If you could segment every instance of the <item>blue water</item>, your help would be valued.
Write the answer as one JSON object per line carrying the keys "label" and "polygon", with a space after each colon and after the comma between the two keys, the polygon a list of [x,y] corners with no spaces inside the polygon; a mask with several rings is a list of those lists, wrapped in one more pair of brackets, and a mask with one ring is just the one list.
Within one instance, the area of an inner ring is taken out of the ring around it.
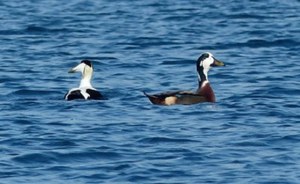
{"label": "blue water", "polygon": [[[300,183],[300,27],[300,0],[233,1],[162,0],[142,1],[125,1],[44,0],[0,1],[1,68],[0,74],[0,184],[19,183],[121,183],[166,183],[170,184],[203,183],[273,183]],[[143,89],[151,93],[178,89],[193,90],[197,88],[196,59],[205,51],[212,52],[216,58],[225,62],[227,67],[212,69],[208,75],[217,98],[216,104],[205,103],[188,106],[153,106],[142,94]],[[64,101],[63,96],[71,88],[79,86],[80,74],[67,74],[68,70],[84,59],[92,59],[95,69],[93,85],[109,99],[104,101]]]}

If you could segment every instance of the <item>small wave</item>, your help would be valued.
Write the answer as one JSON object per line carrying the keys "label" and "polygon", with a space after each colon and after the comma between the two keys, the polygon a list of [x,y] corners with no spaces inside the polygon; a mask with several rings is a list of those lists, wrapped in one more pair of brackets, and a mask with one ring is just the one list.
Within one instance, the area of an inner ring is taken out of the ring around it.
{"label": "small wave", "polygon": [[103,159],[115,159],[123,157],[118,153],[117,152],[105,151],[86,151],[84,152],[80,152],[62,153],[56,153],[55,155],[58,160],[69,161],[76,161],[81,160],[79,161],[86,160]]}
{"label": "small wave", "polygon": [[234,146],[243,147],[263,147],[268,146],[267,144],[263,142],[251,141],[242,141],[240,142],[234,143]]}
{"label": "small wave", "polygon": [[53,156],[49,154],[43,153],[29,153],[31,154],[26,154],[19,156],[14,157],[12,160],[19,163],[28,164],[38,164],[42,163],[44,164],[48,164],[52,163],[56,161],[56,158]]}
{"label": "small wave", "polygon": [[148,144],[157,143],[178,143],[191,142],[195,142],[195,140],[187,139],[172,138],[162,137],[151,137],[149,138],[144,138],[138,141],[138,142],[143,143],[150,143]]}
{"label": "small wave", "polygon": [[0,35],[21,35],[23,32],[20,30],[0,30]]}
{"label": "small wave", "polygon": [[28,164],[49,164],[59,162],[76,162],[85,160],[104,159],[114,159],[121,158],[121,155],[115,152],[111,152],[91,151],[87,151],[85,152],[78,152],[62,153],[52,152],[32,153],[26,154],[14,157],[12,160],[19,163]]}
{"label": "small wave", "polygon": [[297,135],[288,135],[272,140],[273,143],[273,141],[277,142],[281,142],[283,143],[286,142],[291,143],[295,142],[293,143],[298,143],[300,140],[299,136]]}
{"label": "small wave", "polygon": [[51,94],[59,94],[62,92],[47,90],[34,90],[26,89],[22,89],[20,90],[15,91],[11,93],[10,94],[10,95],[25,96],[43,96]]}
{"label": "small wave", "polygon": [[[291,39],[283,39],[271,40],[271,41],[263,39],[252,39],[245,42],[232,43],[224,44],[218,44],[218,47],[226,48],[246,47],[253,48],[270,47],[289,47],[292,45],[299,45],[300,43],[295,40]],[[216,47],[217,49],[217,46],[215,46]]]}
{"label": "small wave", "polygon": [[56,141],[52,141],[48,143],[43,144],[44,146],[51,147],[74,147],[78,146],[74,141],[70,140],[54,140]]}
{"label": "small wave", "polygon": [[62,32],[62,33],[70,31],[71,30],[65,29],[67,28],[56,29],[52,29],[40,26],[34,25],[30,25],[25,28],[25,32],[34,33],[38,33],[53,32]]}
{"label": "small wave", "polygon": [[260,15],[255,14],[243,13],[239,13],[237,14],[225,15],[228,17],[234,19],[264,19],[269,18],[271,17]]}
{"label": "small wave", "polygon": [[279,47],[283,47],[293,45],[298,45],[300,44],[296,41],[291,39],[281,39],[269,41],[260,39],[252,39],[254,40],[250,40],[245,43],[245,46],[254,47],[274,47],[272,46]]}
{"label": "small wave", "polygon": [[186,65],[184,66],[188,65],[192,65],[196,63],[195,62],[197,58],[196,58],[193,60],[187,59],[189,60],[185,59],[182,59],[174,58],[174,60],[169,60],[163,61],[162,60],[161,65]]}

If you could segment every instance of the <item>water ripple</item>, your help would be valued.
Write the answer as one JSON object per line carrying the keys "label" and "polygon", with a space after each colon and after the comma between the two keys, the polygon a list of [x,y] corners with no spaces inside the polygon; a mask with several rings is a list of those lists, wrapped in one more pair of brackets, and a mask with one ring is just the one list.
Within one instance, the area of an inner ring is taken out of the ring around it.
{"label": "water ripple", "polygon": [[[298,183],[299,173],[299,90],[299,15],[300,1],[228,1],[152,1],[90,1],[72,0],[64,2],[54,1],[0,1],[0,33],[2,37],[0,77],[0,141],[1,145],[0,176],[2,183],[65,183],[70,180],[74,183],[292,183]],[[158,92],[172,90],[195,90],[198,84],[195,62],[202,52],[211,51],[215,57],[225,62],[227,67],[211,68],[209,78],[217,99],[215,104],[206,103],[189,106],[177,106],[165,107],[152,105],[141,91]],[[69,69],[79,63],[83,59],[92,59],[94,68],[93,86],[101,91],[108,99],[101,101],[64,101],[63,96],[70,89],[79,86],[80,74],[68,74]]]}

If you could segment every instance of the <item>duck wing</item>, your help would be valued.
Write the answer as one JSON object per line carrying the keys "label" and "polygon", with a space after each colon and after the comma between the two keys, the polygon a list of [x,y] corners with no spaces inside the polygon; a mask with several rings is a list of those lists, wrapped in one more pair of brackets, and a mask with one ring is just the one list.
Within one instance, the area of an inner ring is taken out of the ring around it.
{"label": "duck wing", "polygon": [[85,99],[83,95],[82,94],[80,89],[76,89],[74,90],[70,90],[66,95],[65,93],[64,99],[67,100],[83,99]]}
{"label": "duck wing", "polygon": [[105,98],[103,96],[99,91],[92,89],[87,89],[86,91],[87,95],[88,93],[89,95],[88,99],[100,100]]}
{"label": "duck wing", "polygon": [[207,101],[205,100],[207,99],[203,96],[190,91],[170,91],[172,92],[168,92],[150,95],[145,92],[144,93],[149,99],[153,104],[162,105],[172,105],[177,104],[188,105],[203,102]]}

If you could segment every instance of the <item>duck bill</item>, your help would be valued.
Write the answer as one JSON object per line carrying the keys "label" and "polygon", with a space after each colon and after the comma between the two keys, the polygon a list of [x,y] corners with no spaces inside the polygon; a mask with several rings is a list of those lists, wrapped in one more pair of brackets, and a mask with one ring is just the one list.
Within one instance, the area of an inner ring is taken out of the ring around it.
{"label": "duck bill", "polygon": [[215,58],[212,59],[214,59],[214,63],[212,65],[213,67],[220,66],[225,66],[225,64],[221,61],[220,61]]}
{"label": "duck bill", "polygon": [[79,72],[83,71],[84,67],[84,65],[85,64],[81,63],[75,67],[71,68],[68,72],[68,73],[72,73]]}

